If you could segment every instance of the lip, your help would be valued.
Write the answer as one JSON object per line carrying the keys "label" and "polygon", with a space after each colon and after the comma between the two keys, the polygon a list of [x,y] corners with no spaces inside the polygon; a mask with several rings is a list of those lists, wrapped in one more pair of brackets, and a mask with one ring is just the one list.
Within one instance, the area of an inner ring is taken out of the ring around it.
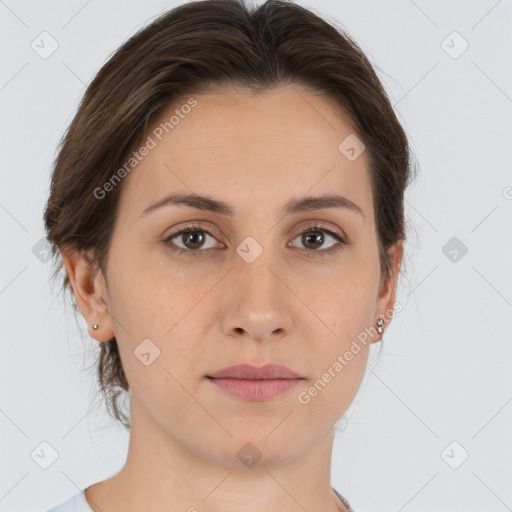
{"label": "lip", "polygon": [[268,400],[288,391],[294,387],[305,378],[284,365],[276,364],[266,364],[262,366],[257,366],[249,364],[241,364],[227,367],[220,370],[207,376],[207,379],[222,390],[241,399],[253,401]]}
{"label": "lip", "polygon": [[226,378],[249,379],[253,379],[257,380],[262,379],[299,379],[303,377],[286,366],[279,364],[269,363],[262,366],[258,366],[250,364],[239,364],[227,367],[209,375],[207,377],[216,378]]}

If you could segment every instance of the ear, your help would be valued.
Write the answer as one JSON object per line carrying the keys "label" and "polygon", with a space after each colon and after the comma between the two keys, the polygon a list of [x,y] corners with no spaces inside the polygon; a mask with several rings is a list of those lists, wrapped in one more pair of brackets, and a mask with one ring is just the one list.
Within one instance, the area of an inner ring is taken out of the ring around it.
{"label": "ear", "polygon": [[[114,333],[109,312],[107,289],[105,279],[100,269],[95,265],[91,263],[91,251],[80,252],[70,247],[59,247],[59,251],[72,287],[78,305],[83,316],[87,323],[89,335],[99,341],[107,341],[114,337]],[[98,329],[93,329],[92,324],[99,324]]]}
{"label": "ear", "polygon": [[[396,299],[396,293],[398,278],[403,256],[403,239],[400,239],[387,250],[390,258],[390,276],[386,279],[382,278],[381,281],[379,294],[377,302],[377,317],[381,315],[384,322],[383,328],[386,329],[391,321],[394,310]],[[378,341],[382,338],[382,334],[377,334],[377,339],[374,341]]]}

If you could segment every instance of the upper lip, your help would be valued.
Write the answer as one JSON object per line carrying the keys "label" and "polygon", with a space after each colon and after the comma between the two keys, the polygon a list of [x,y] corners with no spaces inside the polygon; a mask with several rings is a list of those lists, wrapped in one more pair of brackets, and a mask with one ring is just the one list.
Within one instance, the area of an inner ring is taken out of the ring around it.
{"label": "upper lip", "polygon": [[216,378],[227,378],[250,379],[293,379],[302,378],[301,376],[284,365],[271,363],[273,364],[266,364],[262,366],[258,366],[250,364],[240,364],[227,367],[209,375],[207,377]]}

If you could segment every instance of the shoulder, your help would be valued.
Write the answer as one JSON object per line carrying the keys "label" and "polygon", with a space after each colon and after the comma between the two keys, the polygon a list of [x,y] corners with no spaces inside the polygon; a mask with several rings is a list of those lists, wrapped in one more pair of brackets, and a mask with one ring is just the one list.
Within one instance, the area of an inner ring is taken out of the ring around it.
{"label": "shoulder", "polygon": [[92,512],[92,510],[86,501],[84,492],[81,491],[76,494],[72,496],[64,502],[48,510],[47,512]]}

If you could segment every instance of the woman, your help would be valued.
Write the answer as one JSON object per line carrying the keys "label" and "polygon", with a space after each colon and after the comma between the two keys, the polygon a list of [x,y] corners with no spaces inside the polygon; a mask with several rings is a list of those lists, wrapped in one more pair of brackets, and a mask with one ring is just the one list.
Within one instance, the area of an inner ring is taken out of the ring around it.
{"label": "woman", "polygon": [[[131,430],[127,461],[118,474],[88,487],[52,511],[110,511],[169,510],[208,511],[349,511],[349,502],[330,485],[330,463],[335,425],[353,400],[365,372],[370,344],[379,341],[393,316],[405,236],[403,197],[411,176],[408,140],[368,59],[349,36],[306,9],[288,2],[270,0],[253,9],[238,0],[208,0],[184,4],[166,13],[124,43],[92,81],[63,140],[54,169],[44,223],[57,260],[65,269],[64,285],[72,291],[92,337],[99,341],[98,378],[113,416]],[[122,392],[130,393],[130,422],[115,403]]]}

